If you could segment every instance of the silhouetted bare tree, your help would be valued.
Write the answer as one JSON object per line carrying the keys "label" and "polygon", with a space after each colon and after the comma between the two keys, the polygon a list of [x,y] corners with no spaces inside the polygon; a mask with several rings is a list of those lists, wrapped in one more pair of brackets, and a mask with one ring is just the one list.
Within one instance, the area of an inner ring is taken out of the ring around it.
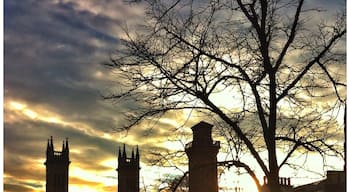
{"label": "silhouetted bare tree", "polygon": [[[293,165],[289,159],[296,154],[305,154],[309,152],[317,152],[323,155],[342,155],[342,146],[335,142],[342,136],[337,129],[336,110],[345,103],[345,73],[341,73],[345,68],[345,13],[340,13],[333,19],[327,18],[320,20],[321,15],[328,13],[301,0],[213,0],[203,1],[179,0],[168,1],[146,0],[147,7],[147,21],[133,33],[125,27],[126,37],[122,40],[124,46],[120,46],[108,65],[114,71],[127,89],[105,96],[106,99],[134,100],[139,104],[138,108],[127,114],[128,122],[122,129],[128,129],[148,118],[159,117],[169,111],[190,109],[205,114],[215,122],[227,139],[228,146],[242,148],[238,151],[247,151],[255,160],[268,179],[268,185],[271,192],[281,192],[278,183],[279,171],[283,165]],[[230,164],[243,168],[251,175],[259,189],[261,189],[258,179],[247,162],[243,162],[234,155]],[[277,156],[277,148],[285,152],[285,157]],[[267,151],[267,161],[261,156],[261,151]],[[225,106],[218,98],[228,100]],[[237,150],[230,151],[237,154]]]}

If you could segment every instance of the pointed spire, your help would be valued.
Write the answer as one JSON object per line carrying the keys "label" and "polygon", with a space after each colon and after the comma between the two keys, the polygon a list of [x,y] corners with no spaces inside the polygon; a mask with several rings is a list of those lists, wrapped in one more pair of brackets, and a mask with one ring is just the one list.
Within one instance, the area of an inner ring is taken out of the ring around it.
{"label": "pointed spire", "polygon": [[121,147],[119,145],[118,154],[118,158],[121,158],[122,154],[121,153]]}
{"label": "pointed spire", "polygon": [[48,138],[47,145],[47,153],[50,149],[50,140]]}
{"label": "pointed spire", "polygon": [[53,152],[51,148],[50,141],[48,138],[47,144],[46,155],[46,156],[48,160]]}
{"label": "pointed spire", "polygon": [[49,140],[48,138],[47,145],[46,153],[47,155],[47,159],[49,159],[53,156],[54,152],[52,139],[52,135]]}
{"label": "pointed spire", "polygon": [[136,159],[139,159],[140,155],[139,157],[139,149],[137,144],[136,151]]}
{"label": "pointed spire", "polygon": [[125,144],[123,144],[123,157],[126,158],[127,157],[125,148]]}
{"label": "pointed spire", "polygon": [[68,151],[69,151],[68,138],[68,136],[66,139],[65,150]]}
{"label": "pointed spire", "polygon": [[53,138],[53,136],[50,136],[51,147],[50,145],[50,147],[52,151],[54,151]]}
{"label": "pointed spire", "polygon": [[135,158],[134,151],[134,149],[132,149],[131,157],[134,161]]}

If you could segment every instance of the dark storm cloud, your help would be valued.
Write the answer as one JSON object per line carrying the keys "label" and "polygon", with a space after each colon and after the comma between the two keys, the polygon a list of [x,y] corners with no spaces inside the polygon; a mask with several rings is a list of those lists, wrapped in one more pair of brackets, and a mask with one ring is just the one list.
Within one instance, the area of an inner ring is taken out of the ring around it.
{"label": "dark storm cloud", "polygon": [[[21,73],[37,80],[61,79],[72,78],[81,81],[88,77],[86,72],[91,68],[97,68],[93,62],[97,62],[101,58],[95,58],[96,55],[101,54],[101,50],[90,41],[93,40],[98,40],[108,45],[109,43],[113,46],[115,42],[111,41],[112,37],[109,35],[97,30],[93,30],[81,21],[76,20],[73,13],[66,11],[68,15],[60,15],[59,13],[45,12],[40,9],[45,9],[42,4],[37,4],[33,12],[40,14],[26,15],[22,13],[21,16],[5,16],[5,19],[9,22],[5,22],[5,62],[10,64],[5,65],[5,78],[13,77],[11,73]],[[18,4],[10,5],[5,4],[5,8],[13,6],[18,6]],[[20,3],[20,6],[31,7]],[[25,73],[26,69],[31,72]],[[105,53],[102,57],[108,55]],[[10,10],[17,8],[9,8]],[[108,38],[108,41],[103,40]]]}
{"label": "dark storm cloud", "polygon": [[[103,28],[107,28],[109,26],[117,24],[117,22],[110,19],[110,18],[100,15],[93,15],[89,12],[85,11],[80,11],[78,12],[73,8],[72,3],[66,4],[61,3],[58,4],[59,10],[62,9],[62,12],[51,12],[50,15],[53,19],[63,23],[68,26],[79,31],[85,32],[89,35],[107,42],[112,43],[117,43],[117,39],[109,34],[99,30],[99,29]],[[63,14],[67,12],[69,14]]]}
{"label": "dark storm cloud", "polygon": [[345,8],[346,6],[346,1],[342,0],[331,0],[333,1],[325,0],[310,0],[305,2],[307,6],[317,7],[319,8],[323,8],[329,10],[336,11],[342,8]]}
{"label": "dark storm cloud", "polygon": [[[77,117],[90,120],[92,124],[96,125],[102,122],[112,122],[111,117],[104,116],[101,120],[97,118],[101,115],[102,111],[115,112],[112,107],[103,106],[97,101],[101,100],[100,91],[103,90],[106,82],[98,81],[91,76],[96,70],[104,70],[100,63],[107,58],[109,54],[117,44],[117,40],[107,29],[101,28],[104,26],[111,26],[116,25],[116,21],[101,15],[94,15],[86,11],[76,11],[73,3],[65,3],[51,4],[45,1],[24,1],[19,3],[14,1],[5,1],[5,97],[9,97],[26,101],[30,103],[39,103],[47,105],[49,109],[61,114],[72,114],[71,118]],[[112,123],[105,123],[102,125],[112,127]],[[96,42],[102,44],[96,46]],[[93,119],[88,118],[93,115]]]}

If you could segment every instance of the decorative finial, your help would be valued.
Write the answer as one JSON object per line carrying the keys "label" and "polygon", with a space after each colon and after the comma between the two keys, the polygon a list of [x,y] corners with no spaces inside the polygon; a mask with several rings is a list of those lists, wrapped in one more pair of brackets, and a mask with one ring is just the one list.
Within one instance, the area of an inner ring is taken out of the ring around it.
{"label": "decorative finial", "polygon": [[125,148],[125,144],[123,144],[123,157],[126,158],[127,157]]}
{"label": "decorative finial", "polygon": [[50,136],[50,144],[51,142],[50,146],[53,152],[54,149],[53,138],[53,137],[54,136]]}
{"label": "decorative finial", "polygon": [[137,144],[136,151],[136,159],[139,159],[139,149]]}
{"label": "decorative finial", "polygon": [[66,145],[65,146],[67,151],[69,151],[68,138],[67,136],[66,139]]}

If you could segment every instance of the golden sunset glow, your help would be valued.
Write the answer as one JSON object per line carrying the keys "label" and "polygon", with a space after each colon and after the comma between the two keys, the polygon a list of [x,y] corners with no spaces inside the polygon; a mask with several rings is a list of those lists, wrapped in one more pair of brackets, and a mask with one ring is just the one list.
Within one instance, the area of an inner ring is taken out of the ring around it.
{"label": "golden sunset glow", "polygon": [[[86,165],[74,158],[76,157],[83,156],[87,153],[95,153],[85,146],[78,145],[72,141],[70,152],[71,152],[70,179],[69,191],[80,191],[97,192],[102,190],[111,189],[110,191],[115,191],[117,186],[117,173],[115,170],[117,166],[117,158],[116,154],[118,145],[112,150],[112,153],[99,157],[100,160],[94,161],[92,166],[103,167],[103,170],[93,169],[85,169]],[[90,130],[96,133],[90,126],[85,124],[65,121],[62,116],[49,111],[41,107],[31,107],[26,103],[9,99],[5,104],[5,110],[9,110],[8,114],[17,121],[29,118],[37,122],[45,122],[51,124],[58,124],[66,127],[68,126],[79,131],[84,130],[87,134]],[[160,146],[172,151],[183,150],[183,143],[176,141],[169,141],[164,138],[161,144],[159,138],[152,139],[152,136],[146,136],[145,140],[141,140],[136,137],[137,133],[134,129],[130,131],[129,135],[121,134],[108,134],[101,131],[101,137],[112,142],[116,138],[123,143],[127,143],[133,146],[140,145],[140,146],[156,142],[153,146]],[[238,186],[242,187],[247,191],[257,192],[256,186],[253,183],[251,178],[241,169],[231,168],[230,170],[226,170],[224,174],[220,176],[220,186],[225,186],[222,191],[232,190],[233,188]],[[154,184],[159,177],[169,172],[169,168],[155,167],[147,167],[150,166],[142,162],[140,177],[146,186]],[[45,138],[37,145],[41,149],[37,152],[42,154],[40,158],[32,162],[36,170],[40,170],[40,183],[44,186],[45,172],[44,174],[45,166],[43,166],[45,150]],[[176,119],[165,119],[159,121],[171,127],[178,127]],[[322,159],[318,159],[312,163],[304,166],[309,169],[314,169],[321,165]],[[5,173],[4,178],[5,183],[10,183],[15,177]],[[292,184],[297,186],[299,182],[305,181],[305,177],[302,180],[295,178]],[[224,160],[227,156],[219,152],[218,160]],[[184,118],[191,112],[187,111],[182,115],[177,115],[180,119]],[[286,172],[282,170],[281,175],[290,175],[291,169]],[[327,159],[335,164],[339,160],[336,158]],[[35,192],[45,190],[43,186],[39,191],[37,188],[30,188]],[[308,173],[301,170],[298,172],[306,177]],[[29,183],[35,183],[36,180],[25,179]],[[313,176],[308,181],[313,181],[319,177]],[[55,146],[60,150],[60,143],[57,141]],[[316,153],[313,159],[321,158]],[[191,133],[190,129],[186,129],[187,135]],[[92,145],[90,146],[96,150],[101,150]],[[159,130],[165,133],[166,128]],[[280,157],[285,156],[281,152]],[[256,162],[252,158],[250,162]],[[186,166],[181,169],[187,170]],[[141,147],[141,154],[144,152]],[[254,167],[258,170],[258,166]],[[259,175],[261,179],[263,175]]]}
{"label": "golden sunset glow", "polygon": [[32,108],[23,102],[9,100],[5,102],[5,109],[13,110],[15,112],[20,112],[22,115],[31,119],[35,119],[39,121],[42,121],[50,123],[65,124],[65,122],[61,120],[59,116],[58,115],[48,111],[47,110],[40,107],[36,108]]}
{"label": "golden sunset glow", "polygon": [[[273,64],[267,69],[260,48],[256,42],[258,38],[243,14],[236,7],[226,13],[225,7],[234,5],[218,6],[221,1],[213,1],[200,15],[213,9],[213,18],[195,17],[188,19],[189,27],[185,27],[180,23],[187,18],[187,11],[201,12],[203,1],[158,1],[165,4],[149,12],[162,10],[175,2],[174,8],[181,7],[173,14],[171,9],[163,18],[170,23],[158,23],[155,18],[146,14],[147,0],[128,4],[122,0],[107,1],[85,0],[43,0],[20,1],[4,0],[4,60],[3,121],[4,125],[3,150],[3,188],[5,192],[46,192],[46,167],[49,157],[54,158],[64,154],[65,162],[69,167],[69,192],[118,192],[118,150],[125,147],[128,158],[137,147],[140,153],[140,192],[154,192],[187,173],[189,168],[186,146],[193,138],[191,127],[202,120],[214,125],[212,132],[213,140],[222,142],[217,156],[219,192],[233,192],[236,187],[243,188],[243,192],[258,192],[254,181],[247,171],[230,164],[223,167],[223,161],[240,160],[248,165],[262,184],[264,175],[262,164],[269,170],[266,135],[262,134],[264,125],[270,123],[269,116],[273,108],[269,104],[269,84],[272,80],[266,69],[272,70],[291,30],[288,21],[294,14],[280,13],[283,17],[266,23],[272,26],[268,44],[267,56]],[[293,89],[286,89],[314,54],[325,47],[321,42],[311,42],[306,54],[298,43],[309,40],[302,32],[292,38],[295,42],[289,47],[276,76],[276,96],[281,96],[284,90],[290,98],[278,100],[276,120],[277,164],[281,164],[295,143],[289,143],[288,138],[278,138],[279,134],[307,140],[310,130],[327,129],[318,141],[340,148],[336,155],[327,153],[322,157],[314,150],[308,151],[299,146],[280,170],[280,177],[289,177],[293,186],[299,186],[324,179],[328,170],[344,170],[343,152],[345,103],[346,97],[346,65],[344,56],[338,52],[346,52],[345,40],[339,39],[317,61],[326,60],[324,64],[310,66],[307,77],[303,76]],[[337,20],[345,5],[345,1],[306,1],[302,11],[303,22],[312,24],[312,20],[322,20],[322,25],[330,24],[345,25]],[[237,131],[235,125],[240,126],[242,132],[257,149],[256,154],[251,153]],[[141,45],[131,53],[121,46],[130,38]],[[144,49],[152,53],[144,56],[145,60],[154,57],[156,65],[149,64],[140,57],[130,57],[126,54],[140,54]],[[121,64],[114,60],[120,52],[128,65],[122,67],[125,71],[114,67]],[[330,34],[339,32],[329,26],[323,35],[326,43]],[[165,32],[162,25],[174,27],[181,37],[173,36],[171,30]],[[304,26],[300,23],[300,29],[311,33],[319,26]],[[128,129],[123,128],[138,117],[139,113],[143,114],[141,120]],[[258,9],[260,2],[250,4],[243,0],[249,8]],[[262,99],[262,113],[258,114],[257,99]],[[297,0],[280,8],[296,8]],[[321,69],[324,65],[335,79],[330,80],[328,75]],[[308,87],[307,81],[320,83],[319,87]],[[308,118],[316,118],[313,122],[300,120],[306,113]],[[294,131],[294,124],[302,123],[300,131]],[[159,112],[148,117],[147,110]],[[311,116],[314,111],[323,111],[316,117]],[[283,1],[273,1],[272,9]],[[263,163],[258,163],[254,155],[260,156]],[[253,83],[260,98],[253,94]],[[282,25],[286,25],[285,31],[278,31]],[[52,139],[53,150],[48,150]],[[200,44],[200,49],[190,44]],[[150,24],[152,29],[142,26]],[[136,162],[131,157],[128,162]],[[310,125],[310,129],[301,129]],[[139,78],[139,83],[132,80]],[[203,25],[213,19],[207,26]],[[170,47],[167,53],[162,52]],[[257,51],[254,56],[251,50]]]}

